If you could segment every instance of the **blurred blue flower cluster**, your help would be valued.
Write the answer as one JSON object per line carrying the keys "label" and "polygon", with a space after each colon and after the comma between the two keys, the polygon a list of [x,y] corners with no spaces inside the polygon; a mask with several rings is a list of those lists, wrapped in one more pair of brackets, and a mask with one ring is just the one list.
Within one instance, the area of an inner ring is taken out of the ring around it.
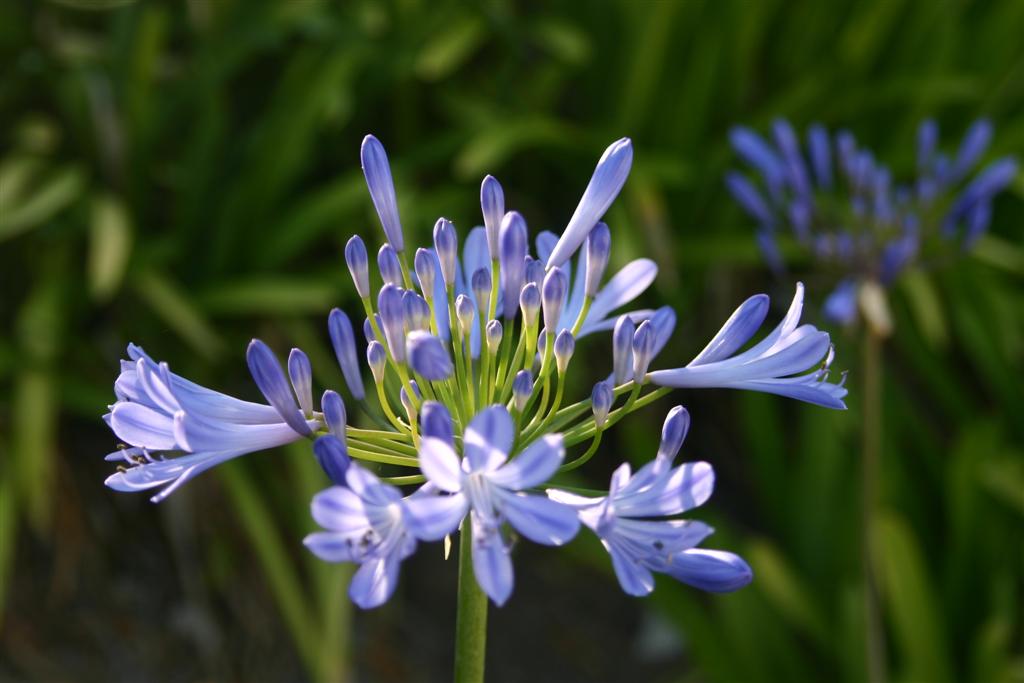
{"label": "blurred blue flower cluster", "polygon": [[758,224],[757,241],[769,266],[779,272],[786,267],[779,244],[781,236],[805,250],[818,269],[835,275],[836,286],[824,303],[824,314],[834,322],[849,323],[858,317],[858,295],[864,282],[890,286],[908,266],[936,262],[958,248],[968,249],[990,226],[992,199],[1013,180],[1018,168],[1014,158],[1002,157],[977,171],[992,137],[992,125],[986,120],[976,121],[967,131],[956,153],[950,156],[939,150],[939,128],[933,120],[923,121],[917,135],[916,178],[898,183],[889,167],[870,150],[860,146],[849,130],[832,133],[819,123],[808,127],[805,146],[787,120],[774,121],[769,141],[748,127],[733,127],[729,137],[733,148],[755,173],[755,181],[737,170],[726,173],[726,185],[738,203]]}

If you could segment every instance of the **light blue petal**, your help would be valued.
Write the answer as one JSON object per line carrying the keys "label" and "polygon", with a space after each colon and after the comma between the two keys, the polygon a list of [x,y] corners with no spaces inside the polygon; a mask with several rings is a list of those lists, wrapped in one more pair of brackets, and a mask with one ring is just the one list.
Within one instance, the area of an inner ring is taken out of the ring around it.
{"label": "light blue petal", "polygon": [[723,551],[699,549],[691,549],[672,556],[666,572],[678,580],[703,590],[714,592],[731,592],[748,585],[753,577],[753,572],[747,563],[737,555]]}
{"label": "light blue petal", "polygon": [[602,320],[610,313],[634,300],[647,289],[657,276],[658,268],[654,261],[647,259],[638,259],[629,263],[616,273],[595,298],[588,315],[588,319]]}
{"label": "light blue petal", "polygon": [[654,578],[651,572],[637,560],[624,553],[613,544],[605,543],[611,557],[614,570],[621,587],[627,594],[639,597],[646,596],[654,590]]}
{"label": "light blue petal", "polygon": [[510,554],[501,537],[500,530],[495,526],[481,522],[475,511],[471,514],[472,526],[472,538],[466,538],[464,531],[460,536],[460,543],[471,542],[474,574],[478,584],[497,606],[502,606],[511,595],[514,583],[514,577]]}
{"label": "light blue petal", "polygon": [[622,494],[613,498],[613,505],[616,514],[622,516],[643,517],[670,516],[688,511],[701,505],[709,499],[714,487],[714,470],[708,462],[698,461],[681,464],[639,491]]}
{"label": "light blue petal", "polygon": [[379,606],[388,600],[393,593],[397,584],[400,562],[397,558],[389,557],[383,557],[370,560],[361,565],[353,577],[349,590],[349,595],[353,602],[363,609],[371,609]]}
{"label": "light blue petal", "polygon": [[350,537],[340,534],[328,532],[313,532],[306,536],[303,543],[310,551],[320,559],[329,562],[353,562],[358,560],[354,551],[355,545]]}
{"label": "light blue petal", "polygon": [[405,513],[404,521],[409,533],[420,540],[429,541],[439,540],[455,531],[467,513],[468,505],[465,496],[460,493],[452,495],[433,495],[411,496],[404,501]]}
{"label": "light blue petal", "polygon": [[419,462],[421,470],[428,480],[444,491],[455,493],[462,489],[462,471],[458,456],[449,444],[443,440],[433,437],[424,437],[420,439],[419,456]]}
{"label": "light blue petal", "polygon": [[140,404],[132,403],[118,403],[112,408],[110,416],[110,426],[119,439],[130,445],[156,450],[173,450],[177,446],[174,436],[173,417]]}
{"label": "light blue petal", "polygon": [[464,453],[471,471],[492,471],[506,461],[514,441],[514,427],[512,419],[505,407],[500,405],[490,407],[480,412],[470,421],[464,436]]}
{"label": "light blue petal", "polygon": [[545,545],[561,545],[572,539],[578,531],[580,523],[575,510],[545,496],[520,493],[512,493],[499,488],[498,493],[500,509],[514,529],[530,540]]}
{"label": "light blue petal", "polygon": [[713,362],[727,358],[748,342],[764,321],[769,308],[769,299],[767,295],[759,294],[749,298],[737,308],[715,336],[689,365],[693,366]]}
{"label": "light blue petal", "polygon": [[367,529],[370,525],[365,503],[359,496],[350,489],[343,486],[334,486],[318,493],[313,498],[311,504],[311,513],[314,520],[321,526],[330,531],[349,534]]}
{"label": "light blue petal", "polygon": [[561,434],[549,434],[535,441],[524,450],[488,476],[489,480],[497,485],[510,490],[521,490],[541,485],[553,476],[564,459],[565,451]]}

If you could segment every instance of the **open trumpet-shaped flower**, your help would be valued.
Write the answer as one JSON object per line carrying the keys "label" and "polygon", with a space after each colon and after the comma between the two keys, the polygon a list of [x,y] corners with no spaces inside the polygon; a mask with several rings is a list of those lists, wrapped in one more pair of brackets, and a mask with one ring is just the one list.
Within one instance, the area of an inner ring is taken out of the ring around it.
{"label": "open trumpet-shaped flower", "polygon": [[[308,534],[303,543],[319,558],[329,562],[351,562],[360,564],[351,581],[349,595],[353,602],[364,609],[376,607],[388,600],[395,590],[401,562],[415,551],[417,541],[408,533],[404,520],[404,502],[399,488],[381,482],[376,476],[355,463],[345,467],[344,486],[331,487],[314,496],[311,507],[313,519],[326,530]],[[315,447],[334,450],[343,448],[336,436],[321,436]]]}
{"label": "open trumpet-shaped flower", "polygon": [[828,369],[834,356],[828,334],[808,324],[800,325],[804,294],[803,284],[798,283],[795,296],[785,317],[773,331],[751,348],[741,353],[735,353],[751,339],[766,317],[769,305],[767,295],[755,295],[742,304],[700,354],[685,367],[651,372],[646,377],[654,384],[679,388],[714,387],[744,389],[777,394],[831,408],[845,409],[842,399],[847,393],[842,380],[838,383],[828,383]]}
{"label": "open trumpet-shaped flower", "polygon": [[[105,484],[118,491],[136,491],[165,486],[152,500],[157,503],[196,475],[220,463],[247,453],[279,446],[303,437],[293,424],[309,432],[320,427],[320,421],[311,413],[304,417],[289,390],[280,367],[275,366],[287,392],[286,398],[291,404],[288,422],[274,406],[243,401],[198,385],[170,372],[167,364],[154,362],[139,346],[128,345],[129,361],[122,361],[122,371],[115,385],[118,400],[105,418],[116,435],[129,446],[107,456],[107,460],[125,462],[118,472],[108,478]],[[312,399],[303,394],[303,402],[311,405]]]}
{"label": "open trumpet-shaped flower", "polygon": [[607,497],[587,497],[555,489],[547,490],[551,499],[576,508],[581,521],[597,535],[610,555],[615,573],[623,590],[630,595],[641,596],[649,594],[654,588],[654,573],[664,573],[680,581],[708,591],[727,592],[743,587],[752,580],[752,572],[746,562],[733,553],[695,547],[714,531],[711,527],[699,521],[667,518],[684,513],[705,503],[713,491],[714,471],[707,462],[688,462],[673,468],[672,463],[688,430],[689,416],[680,405],[667,415],[661,447],[656,457],[633,475],[629,463],[624,463],[613,473]]}
{"label": "open trumpet-shaped flower", "polygon": [[464,437],[464,456],[460,459],[450,443],[438,437],[423,437],[420,447],[420,465],[429,482],[451,496],[436,498],[423,497],[410,503],[410,527],[414,534],[426,540],[436,540],[454,531],[467,512],[471,511],[474,574],[486,594],[499,605],[507,600],[513,588],[513,572],[508,548],[501,534],[501,526],[506,522],[528,539],[546,545],[561,545],[576,535],[579,523],[573,510],[542,495],[523,493],[527,489],[548,481],[562,463],[564,452],[560,435],[546,435],[509,460],[515,434],[513,420],[504,406],[492,406],[476,415],[466,429]]}

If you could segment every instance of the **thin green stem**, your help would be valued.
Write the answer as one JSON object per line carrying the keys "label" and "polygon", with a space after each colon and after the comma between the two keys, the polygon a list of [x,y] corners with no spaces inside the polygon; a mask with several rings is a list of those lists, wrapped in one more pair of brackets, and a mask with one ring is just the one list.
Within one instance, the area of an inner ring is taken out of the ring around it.
{"label": "thin green stem", "polygon": [[587,451],[582,455],[574,460],[564,464],[558,469],[558,473],[571,471],[585,464],[589,461],[596,452],[601,441],[603,430],[599,429],[595,434],[593,441]]}
{"label": "thin green stem", "polygon": [[865,325],[863,344],[863,373],[862,474],[862,516],[864,591],[866,667],[869,680],[873,683],[884,683],[887,677],[884,627],[879,602],[879,588],[875,570],[876,526],[878,507],[881,449],[883,388],[882,383],[882,337],[871,329],[871,325]]}
{"label": "thin green stem", "polygon": [[484,678],[487,618],[488,605],[486,596],[476,582],[472,566],[472,542],[469,516],[462,521],[459,539],[460,548],[459,555],[458,589],[454,668],[454,683],[482,683]]}

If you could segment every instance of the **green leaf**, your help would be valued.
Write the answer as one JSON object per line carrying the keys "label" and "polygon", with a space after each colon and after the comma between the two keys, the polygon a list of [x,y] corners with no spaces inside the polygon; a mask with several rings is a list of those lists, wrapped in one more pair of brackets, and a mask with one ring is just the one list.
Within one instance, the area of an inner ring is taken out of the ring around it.
{"label": "green leaf", "polygon": [[279,315],[314,314],[325,314],[339,297],[338,288],[322,277],[314,279],[281,278],[264,276],[241,282],[214,284],[196,297],[197,305],[208,313],[227,315],[275,314]]}
{"label": "green leaf", "polygon": [[77,167],[65,167],[54,172],[32,193],[26,197],[12,198],[9,203],[0,204],[0,242],[9,239],[46,222],[75,201],[83,190],[85,183],[85,174]]}
{"label": "green leaf", "polygon": [[184,340],[192,346],[194,350],[207,359],[211,359],[220,353],[223,347],[223,341],[194,304],[177,286],[164,276],[152,270],[141,271],[134,281],[135,290],[164,321]]}
{"label": "green leaf", "polygon": [[924,339],[935,348],[941,349],[947,347],[949,340],[949,331],[947,321],[935,287],[928,275],[918,269],[912,269],[901,278],[901,285],[906,293],[910,308]]}
{"label": "green leaf", "polygon": [[96,300],[103,302],[109,300],[119,289],[129,262],[133,237],[129,214],[121,200],[111,195],[102,195],[93,199],[91,218],[88,269],[88,279],[91,293]]}
{"label": "green leaf", "polygon": [[430,81],[440,80],[461,67],[484,40],[485,36],[483,21],[475,15],[463,16],[448,24],[444,30],[433,35],[431,40],[422,50],[416,60],[415,71],[424,79]]}

